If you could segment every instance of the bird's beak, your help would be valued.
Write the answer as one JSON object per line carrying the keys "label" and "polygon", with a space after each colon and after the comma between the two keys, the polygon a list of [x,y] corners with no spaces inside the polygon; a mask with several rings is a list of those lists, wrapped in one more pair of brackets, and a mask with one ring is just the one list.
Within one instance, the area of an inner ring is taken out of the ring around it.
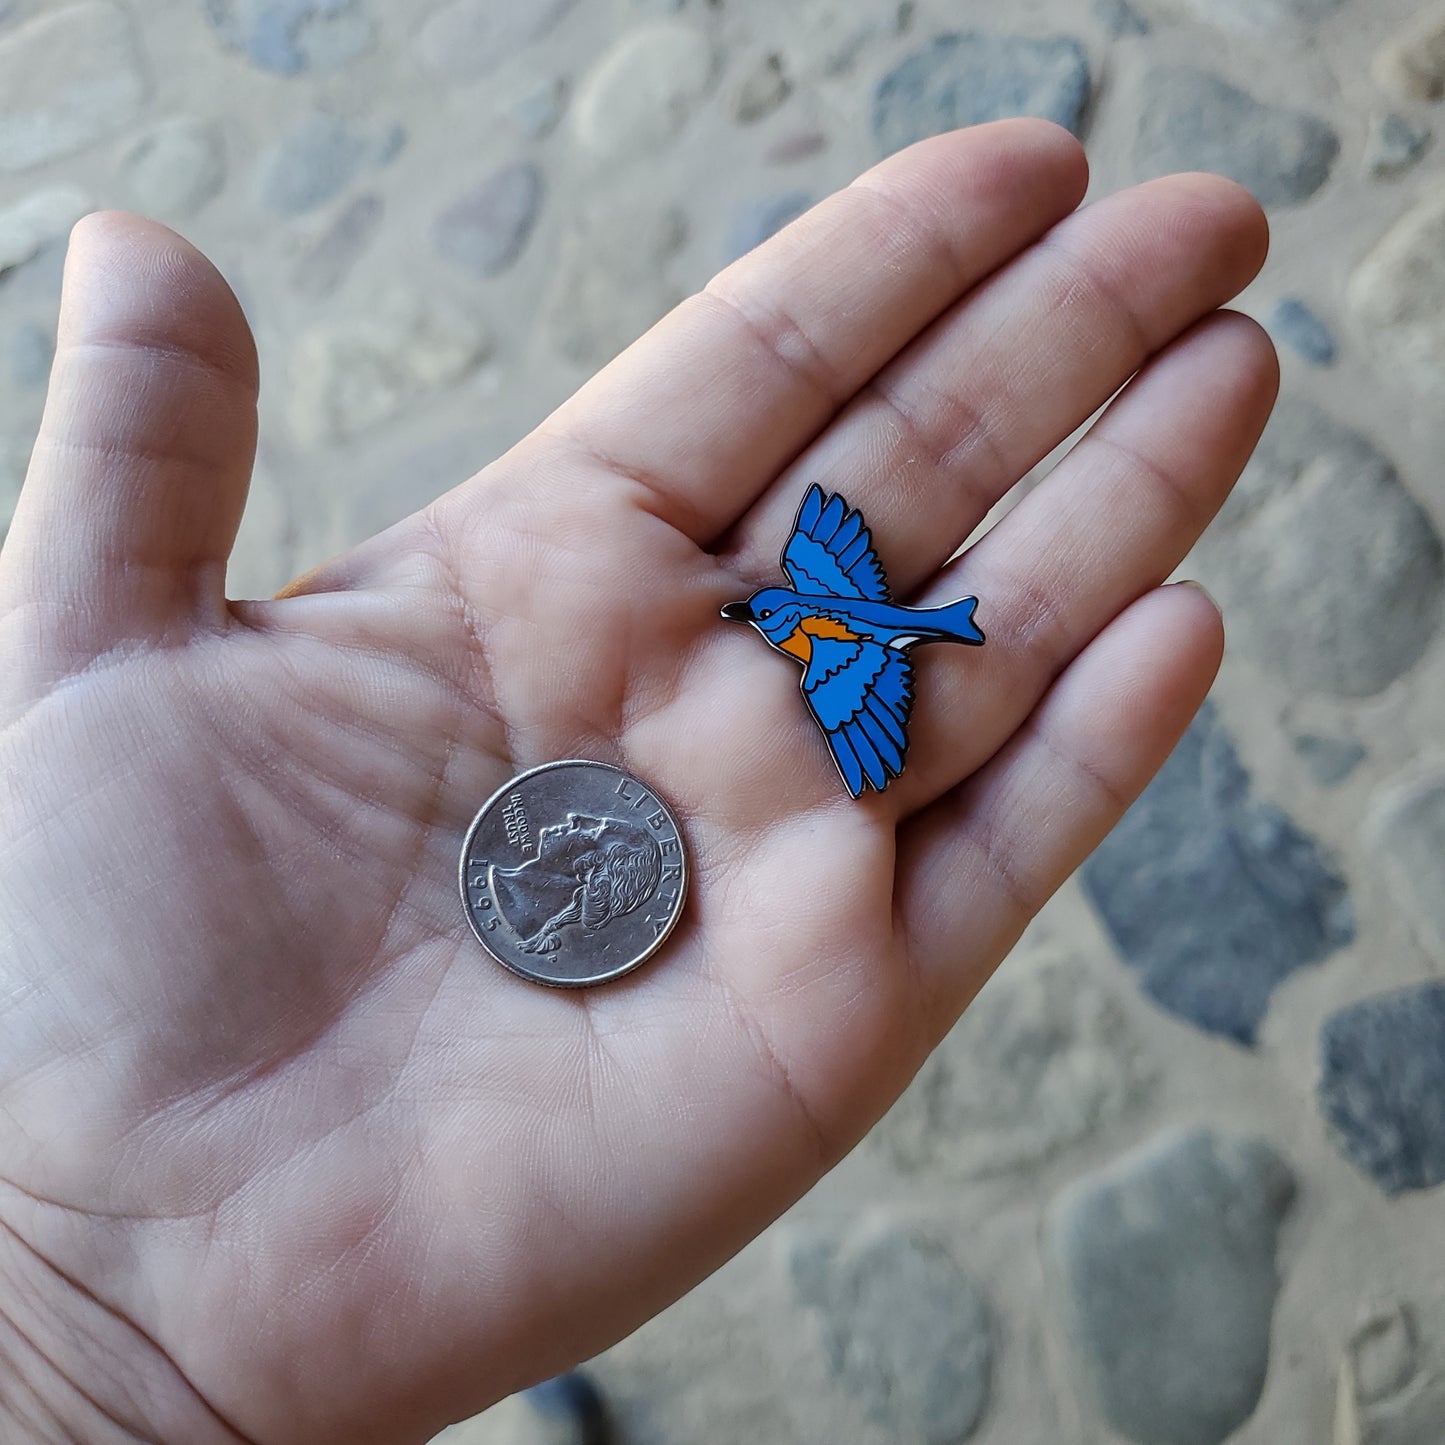
{"label": "bird's beak", "polygon": [[727,604],[721,608],[721,616],[725,619],[742,622],[749,622],[755,619],[749,603],[745,601],[740,601]]}

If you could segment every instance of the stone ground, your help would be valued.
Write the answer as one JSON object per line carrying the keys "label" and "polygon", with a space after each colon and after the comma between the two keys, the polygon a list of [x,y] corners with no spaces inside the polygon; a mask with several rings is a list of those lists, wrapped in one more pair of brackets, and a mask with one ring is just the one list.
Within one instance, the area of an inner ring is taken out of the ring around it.
{"label": "stone ground", "polygon": [[[65,229],[92,205],[129,205],[177,225],[219,261],[253,318],[265,367],[261,461],[233,575],[237,594],[255,594],[403,514],[504,448],[686,291],[886,151],[947,126],[1023,111],[1054,116],[1086,137],[1098,192],[1172,168],[1216,167],[1252,186],[1272,212],[1275,254],[1242,304],[1271,328],[1284,354],[1284,402],[1244,485],[1189,567],[1224,601],[1233,645],[1212,705],[1145,800],[1044,917],[890,1116],[832,1177],[732,1265],[592,1367],[629,1443],[1136,1442],[1142,1445],[1440,1445],[1445,1417],[1445,653],[1441,638],[1445,463],[1445,11],[1413,0],[788,0],[130,0],[0,0],[0,522],[13,502],[42,403]],[[527,1401],[511,1401],[448,1436],[456,1445],[569,1439]]]}

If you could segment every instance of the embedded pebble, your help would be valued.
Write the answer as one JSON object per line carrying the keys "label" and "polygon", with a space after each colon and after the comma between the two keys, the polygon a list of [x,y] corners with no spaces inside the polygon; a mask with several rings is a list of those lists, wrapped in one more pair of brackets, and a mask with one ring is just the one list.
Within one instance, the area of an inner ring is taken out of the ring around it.
{"label": "embedded pebble", "polygon": [[382,197],[372,194],[364,194],[357,197],[344,208],[301,256],[292,271],[292,284],[298,292],[319,299],[332,294],[344,281],[379,228],[384,212]]}
{"label": "embedded pebble", "polygon": [[299,339],[292,357],[292,424],[297,437],[305,443],[343,442],[407,410],[431,394],[452,385],[478,365],[488,353],[491,341],[482,326],[454,304],[399,288],[380,294],[367,309],[317,326]]}
{"label": "embedded pebble", "polygon": [[899,63],[879,80],[872,102],[872,131],[880,153],[889,154],[915,142],[946,131],[1011,116],[1035,116],[1051,119],[1080,135],[1092,86],[1087,56],[1078,40],[1063,36],[1040,38],[970,32],[941,35]]}
{"label": "embedded pebble", "polygon": [[1065,1187],[1049,1213],[1048,1244],[1061,1286],[1064,1325],[1078,1373],[1112,1429],[1143,1445],[1218,1445],[1252,1415],[1263,1390],[1268,1364],[1272,1316],[1280,1282],[1276,1258],[1277,1237],[1295,1191],[1291,1171],[1271,1146],[1260,1140],[1198,1131],[1165,1135]]}
{"label": "embedded pebble", "polygon": [[1394,894],[1416,928],[1425,949],[1434,962],[1445,967],[1445,772],[1429,772],[1385,788],[1373,804],[1366,833]]}
{"label": "embedded pebble", "polygon": [[974,1433],[988,1401],[993,1349],[990,1309],[984,1297],[945,1248],[926,1238],[901,1230],[892,1229],[844,1240],[828,1233],[801,1233],[792,1240],[790,1263],[795,1289],[802,1303],[817,1313],[830,1372],[868,1417],[888,1430],[890,1438],[932,1445],[957,1445]]}
{"label": "embedded pebble", "polygon": [[37,15],[0,40],[0,172],[22,171],[75,153],[110,137],[137,118],[150,91],[130,19],[110,0],[87,0]]}
{"label": "embedded pebble", "polygon": [[1292,746],[1307,768],[1315,782],[1322,787],[1331,788],[1339,785],[1351,775],[1367,755],[1366,749],[1357,742],[1311,734],[1298,734],[1291,739]]}
{"label": "embedded pebble", "polygon": [[55,340],[53,330],[34,323],[24,323],[16,330],[10,340],[10,356],[12,373],[18,385],[28,390],[46,385],[54,356]]}
{"label": "embedded pebble", "polygon": [[1270,314],[1266,327],[1277,340],[1288,346],[1305,360],[1316,366],[1330,366],[1336,358],[1336,346],[1333,337],[1325,323],[1303,302],[1297,298],[1288,297],[1280,300]]}
{"label": "embedded pebble", "polygon": [[1400,99],[1409,102],[1431,102],[1445,98],[1445,3],[1437,1],[1417,15],[1404,31],[1384,45],[1374,59],[1373,70],[1376,80]]}
{"label": "embedded pebble", "polygon": [[744,203],[735,211],[725,242],[725,256],[728,261],[734,260],[761,244],[807,211],[815,203],[815,198],[807,192],[790,192],[785,194]]}
{"label": "embedded pebble", "polygon": [[1128,36],[1141,36],[1149,33],[1150,26],[1147,20],[1125,0],[1095,0],[1091,10],[1108,34],[1116,38]]}
{"label": "embedded pebble", "polygon": [[1287,398],[1279,406],[1232,502],[1199,546],[1202,579],[1227,607],[1237,649],[1287,689],[1358,699],[1378,694],[1411,669],[1426,652],[1440,628],[1445,601],[1445,556],[1434,523],[1402,482],[1392,463],[1367,441],[1306,402]]}
{"label": "embedded pebble", "polygon": [[271,209],[284,216],[294,216],[309,212],[340,193],[355,177],[367,161],[376,155],[377,144],[331,115],[313,115],[297,126],[273,153],[262,183],[262,195]]}
{"label": "embedded pebble", "polygon": [[1144,1094],[1155,1075],[1117,998],[1093,981],[1081,960],[1059,949],[1017,950],[998,970],[872,1137],[909,1174],[935,1170],[948,1176],[981,1177],[1032,1167],[1125,1116]]}
{"label": "embedded pebble", "polygon": [[450,1427],[434,1438],[431,1445],[608,1445],[613,1439],[604,1403],[588,1376],[576,1370],[513,1395],[474,1419]]}
{"label": "embedded pebble", "polygon": [[1429,129],[1395,113],[1371,116],[1365,151],[1365,166],[1368,173],[1381,178],[1398,175],[1410,167],[1426,152],[1434,136]]}
{"label": "embedded pebble", "polygon": [[782,57],[775,53],[761,57],[753,68],[744,75],[733,93],[731,105],[733,116],[740,124],[753,124],[769,115],[783,103],[791,92],[792,86],[784,67]]}
{"label": "embedded pebble", "polygon": [[432,236],[438,255],[482,278],[503,272],[520,255],[534,224],[541,195],[541,178],[538,169],[528,161],[515,161],[501,168],[442,213],[433,225]]}
{"label": "embedded pebble", "polygon": [[1125,963],[1138,974],[1144,991],[1166,1009],[1203,1030],[1252,1046],[1276,986],[1299,968],[1318,963],[1354,938],[1353,921],[1345,884],[1309,837],[1278,807],[1252,797],[1252,783],[1212,705],[1207,704],[1157,776],[1080,871],[1083,887]]}
{"label": "embedded pebble", "polygon": [[193,214],[219,193],[226,178],[226,160],[219,125],[187,117],[172,117],[154,126],[129,147],[121,159],[121,171],[137,208],[157,218],[183,218]]}
{"label": "embedded pebble", "polygon": [[620,40],[598,63],[582,82],[572,114],[578,139],[594,153],[609,158],[631,157],[661,149],[684,127],[699,104],[709,95],[718,75],[718,58],[710,41],[702,33],[684,24],[660,24],[638,30]]}
{"label": "embedded pebble", "polygon": [[1140,171],[1155,174],[1194,170],[1214,171],[1232,178],[1249,189],[1263,205],[1297,204],[1312,195],[1327,181],[1341,144],[1333,128],[1321,118],[1261,101],[1216,76],[1189,67],[1172,65],[1157,68],[1146,74],[1137,106],[1136,164]]}
{"label": "embedded pebble", "polygon": [[416,47],[418,55],[428,67],[452,80],[477,79],[500,68],[517,52],[545,37],[573,7],[577,0],[455,0],[430,15],[417,34]]}
{"label": "embedded pebble", "polygon": [[1347,286],[1346,297],[1354,323],[1381,361],[1416,386],[1435,391],[1445,389],[1445,187],[1437,186],[1401,217],[1357,267]]}
{"label": "embedded pebble", "polygon": [[803,130],[786,134],[771,143],[764,153],[764,160],[770,164],[791,164],[819,153],[827,147],[827,137],[821,131]]}
{"label": "embedded pebble", "polygon": [[1396,1395],[1410,1383],[1418,1370],[1419,1354],[1414,1317],[1408,1305],[1396,1302],[1370,1310],[1356,1326],[1348,1343],[1347,1353],[1356,1399],[1362,1405],[1372,1405]]}
{"label": "embedded pebble", "polygon": [[88,197],[72,186],[56,186],[32,193],[12,205],[0,210],[0,276],[34,258],[44,249],[64,239],[73,225],[91,209]]}
{"label": "embedded pebble", "polygon": [[358,0],[204,0],[205,12],[225,47],[247,55],[260,68],[285,76],[341,67],[367,51],[374,41],[374,28]]}
{"label": "embedded pebble", "polygon": [[1411,1189],[1430,1189],[1445,1182],[1445,983],[1430,982],[1361,1000],[1327,1018],[1321,1036],[1320,1106],[1340,1150],[1390,1197]]}
{"label": "embedded pebble", "polygon": [[668,263],[682,247],[688,233],[682,212],[660,207],[645,195],[608,191],[574,213],[562,240],[555,287],[546,309],[546,326],[553,348],[563,357],[582,366],[595,367],[611,359],[683,298],[684,290],[669,278]]}

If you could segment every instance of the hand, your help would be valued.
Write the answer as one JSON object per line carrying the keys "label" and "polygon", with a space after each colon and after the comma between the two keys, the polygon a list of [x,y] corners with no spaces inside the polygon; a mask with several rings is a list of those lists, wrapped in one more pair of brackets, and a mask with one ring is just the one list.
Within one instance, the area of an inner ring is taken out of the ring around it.
{"label": "hand", "polygon": [[[1233,184],[1201,175],[1158,180],[1079,211],[1086,161],[1062,130],[1024,120],[938,138],[892,158],[717,277],[503,458],[430,506],[264,602],[226,602],[222,582],[252,463],[257,369],[241,311],[208,263],[162,227],[119,214],[88,218],[73,236],[52,390],[27,484],[0,562],[0,1163],[0,1390],[14,1419],[95,1440],[129,1429],[162,1441],[410,1441],[603,1348],[701,1279],[810,1187],[886,1109],[1041,906],[1151,777],[1204,697],[1222,653],[1221,620],[1201,591],[1161,586],[1224,498],[1262,428],[1277,382],[1271,346],[1249,320],[1215,311],[1256,273],[1266,246],[1263,215]],[[547,991],[509,975],[477,947],[455,893],[457,849],[472,812],[513,773],[576,755],[618,762],[657,788],[681,817],[695,872],[688,913],[662,954],[622,982],[582,992]],[[796,671],[718,609],[770,580],[801,494],[815,480],[865,512],[897,596],[934,603],[974,592],[986,648],[920,648],[909,769],[887,792],[849,800],[798,695]],[[1128,385],[1066,459],[958,561],[948,560],[996,501],[1127,381]]]}

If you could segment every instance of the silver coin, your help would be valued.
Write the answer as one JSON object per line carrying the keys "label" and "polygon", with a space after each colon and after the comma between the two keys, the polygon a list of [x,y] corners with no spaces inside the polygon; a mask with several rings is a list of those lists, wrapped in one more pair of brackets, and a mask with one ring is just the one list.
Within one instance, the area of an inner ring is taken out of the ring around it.
{"label": "silver coin", "polygon": [[590,761],[568,759],[526,771],[504,786],[482,808],[468,830],[460,860],[461,891],[469,922],[485,949],[506,968],[537,983],[562,987],[601,984],[630,972],[657,951],[677,923],[685,901],[689,873],[681,832],[672,813],[652,789],[617,767]]}

